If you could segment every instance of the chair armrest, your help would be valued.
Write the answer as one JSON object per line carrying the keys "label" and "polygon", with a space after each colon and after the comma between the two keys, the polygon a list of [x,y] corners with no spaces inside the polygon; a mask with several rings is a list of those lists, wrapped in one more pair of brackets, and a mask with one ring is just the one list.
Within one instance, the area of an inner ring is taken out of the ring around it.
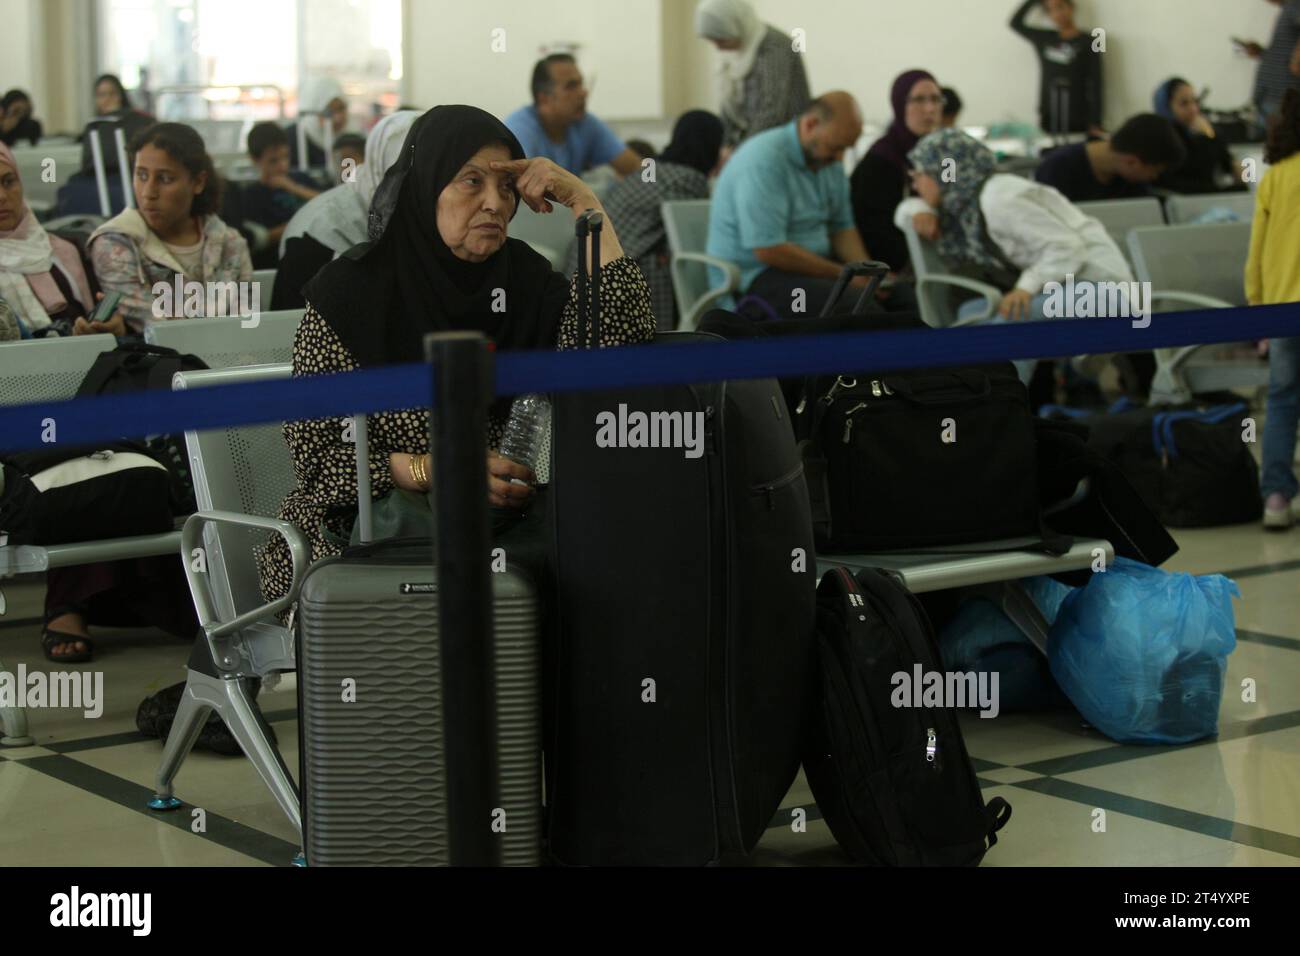
{"label": "chair armrest", "polygon": [[740,273],[739,267],[735,263],[699,252],[684,251],[673,253],[670,260],[670,270],[676,286],[680,266],[687,262],[696,262],[715,267],[723,271],[726,278],[724,284],[711,287],[693,303],[688,304],[683,313],[683,321],[689,316],[697,316],[719,299],[736,291],[739,287]]}
{"label": "chair armrest", "polygon": [[1196,308],[1233,308],[1234,304],[1218,298],[1197,293],[1168,290],[1164,291],[1152,291],[1151,296],[1152,306],[1158,301],[1164,301],[1186,305]]}
{"label": "chair armrest", "polygon": [[[1152,307],[1159,301],[1169,302],[1199,308],[1233,308],[1232,303],[1213,297],[1197,293],[1168,290],[1166,291],[1152,291],[1151,296]],[[1181,346],[1175,350],[1158,353],[1159,365],[1170,373],[1175,372],[1183,367],[1194,354],[1205,346],[1200,345]]]}
{"label": "chair armrest", "polygon": [[[310,548],[302,532],[290,522],[279,519],[220,511],[195,512],[186,521],[181,532],[181,557],[199,621],[208,639],[214,639],[232,633],[247,625],[276,615],[290,607],[296,600],[302,577],[310,556]],[[201,531],[208,523],[225,524],[248,528],[258,528],[273,531],[284,537],[289,548],[292,562],[292,578],[289,590],[280,598],[238,615],[228,622],[218,622],[207,576],[193,569],[190,559],[194,549],[202,546]]]}
{"label": "chair armrest", "polygon": [[1002,291],[985,282],[953,274],[941,273],[931,273],[916,277],[918,295],[926,284],[947,285],[960,288],[977,293],[985,298],[987,307],[980,315],[956,322],[951,327],[963,326],[988,321],[1003,297]]}

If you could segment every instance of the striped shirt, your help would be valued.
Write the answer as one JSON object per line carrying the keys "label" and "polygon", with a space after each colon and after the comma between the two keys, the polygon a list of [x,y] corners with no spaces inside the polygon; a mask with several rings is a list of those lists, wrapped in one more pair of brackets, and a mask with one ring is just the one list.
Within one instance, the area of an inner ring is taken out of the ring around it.
{"label": "striped shirt", "polygon": [[1286,90],[1290,88],[1300,89],[1300,77],[1290,72],[1290,61],[1300,41],[1300,0],[1286,0],[1279,11],[1272,39],[1261,57],[1256,79],[1253,102],[1267,114],[1277,109]]}

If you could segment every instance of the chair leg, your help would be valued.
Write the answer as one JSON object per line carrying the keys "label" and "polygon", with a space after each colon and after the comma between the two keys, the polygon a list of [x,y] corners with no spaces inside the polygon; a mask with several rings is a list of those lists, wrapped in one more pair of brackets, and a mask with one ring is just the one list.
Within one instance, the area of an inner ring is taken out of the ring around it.
{"label": "chair leg", "polygon": [[152,809],[174,809],[181,804],[174,796],[172,786],[175,777],[198,737],[213,707],[192,691],[198,681],[210,681],[214,679],[190,670],[185,688],[167,739],[156,777],[155,795],[149,804]]}
{"label": "chair leg", "polygon": [[149,804],[156,809],[166,809],[180,805],[173,795],[172,783],[181,763],[194,744],[210,711],[215,711],[229,729],[297,831],[301,834],[301,818],[298,791],[278,750],[271,744],[265,723],[253,699],[246,680],[210,676],[191,669],[183,696],[157,774],[155,799]]}
{"label": "chair leg", "polygon": [[225,700],[217,709],[229,729],[301,837],[302,831],[299,792],[278,749],[270,741],[266,724],[249,691],[247,683],[241,679],[222,680]]}
{"label": "chair leg", "polygon": [[[0,736],[0,746],[12,747],[31,746],[34,742],[34,738],[28,734],[28,730],[25,709],[15,706],[0,707],[0,724],[3,728],[3,736]],[[0,661],[0,672],[5,669]]]}

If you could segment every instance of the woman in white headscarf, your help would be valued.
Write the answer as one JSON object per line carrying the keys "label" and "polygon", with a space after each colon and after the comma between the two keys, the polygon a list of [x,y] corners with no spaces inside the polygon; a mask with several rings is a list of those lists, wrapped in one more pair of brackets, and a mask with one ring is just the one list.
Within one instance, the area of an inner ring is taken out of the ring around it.
{"label": "woman in white headscarf", "polygon": [[724,124],[724,145],[731,148],[758,132],[787,123],[805,111],[811,99],[802,53],[795,50],[792,38],[775,27],[763,23],[746,0],[702,0],[696,12],[696,31],[699,36],[713,43],[720,50],[719,75],[720,115]]}
{"label": "woman in white headscarf", "polygon": [[287,224],[281,241],[280,258],[271,306],[273,310],[300,308],[305,304],[301,289],[325,264],[368,238],[368,214],[371,201],[388,168],[397,161],[410,126],[420,114],[416,111],[401,111],[383,118],[374,126],[366,140],[364,162],[349,173],[345,171],[345,181],[306,203]]}
{"label": "woman in white headscarf", "polygon": [[[326,165],[329,151],[335,138],[346,129],[348,121],[347,103],[343,89],[338,80],[328,77],[314,77],[304,84],[299,97],[299,122],[303,123],[307,141],[308,164],[310,169],[319,169]],[[290,163],[293,168],[299,167],[297,123],[287,129],[290,142]]]}

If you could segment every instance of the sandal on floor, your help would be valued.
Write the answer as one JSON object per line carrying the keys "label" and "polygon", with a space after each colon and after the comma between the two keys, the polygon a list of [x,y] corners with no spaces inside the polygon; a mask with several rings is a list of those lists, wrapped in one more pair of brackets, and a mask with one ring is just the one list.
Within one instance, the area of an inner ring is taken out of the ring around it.
{"label": "sandal on floor", "polygon": [[[93,642],[87,637],[46,629],[41,635],[41,644],[46,660],[57,663],[75,663],[88,662],[93,659]],[[65,644],[70,644],[80,642],[86,644],[86,650],[62,655],[53,655],[53,649],[56,645]]]}

